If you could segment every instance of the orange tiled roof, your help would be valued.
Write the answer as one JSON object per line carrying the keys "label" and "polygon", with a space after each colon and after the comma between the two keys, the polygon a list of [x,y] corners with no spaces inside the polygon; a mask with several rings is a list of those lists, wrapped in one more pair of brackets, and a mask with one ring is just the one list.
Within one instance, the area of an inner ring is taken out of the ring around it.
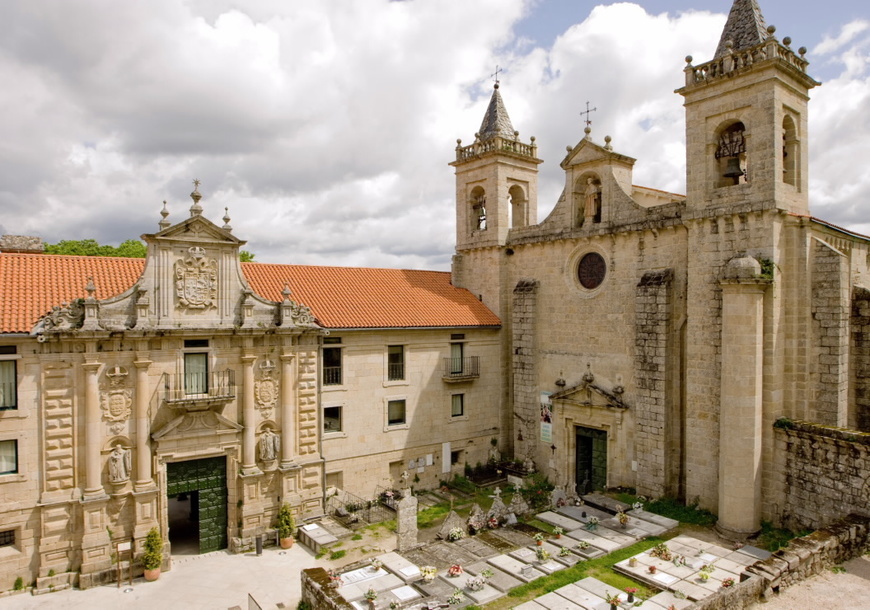
{"label": "orange tiled roof", "polygon": [[[500,324],[499,318],[466,290],[450,285],[450,274],[445,272],[242,263],[243,272],[256,293],[269,300],[281,301],[284,284],[290,284],[292,299],[310,307],[320,324],[328,328],[374,328],[496,326]],[[105,299],[120,294],[135,284],[144,269],[145,259],[0,253],[0,333],[28,333],[38,319],[57,305],[87,296],[85,286],[89,277],[94,277],[97,299]]]}
{"label": "orange tiled roof", "polygon": [[387,269],[303,266],[255,263],[242,263],[244,273],[256,293],[275,302],[283,299],[281,292],[285,284],[289,284],[292,299],[311,308],[319,323],[328,328],[386,328],[419,327],[495,326],[500,324],[500,319],[467,290],[454,287],[447,272]]}

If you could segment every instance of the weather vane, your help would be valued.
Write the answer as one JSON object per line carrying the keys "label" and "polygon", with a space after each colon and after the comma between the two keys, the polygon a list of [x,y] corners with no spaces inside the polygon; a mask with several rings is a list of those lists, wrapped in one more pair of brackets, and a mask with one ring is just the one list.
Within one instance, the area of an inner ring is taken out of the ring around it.
{"label": "weather vane", "polygon": [[193,183],[195,186],[195,190],[198,190],[198,186],[202,183],[201,182],[199,179],[195,179],[194,178]]}
{"label": "weather vane", "polygon": [[494,73],[490,75],[494,79],[495,87],[498,88],[499,84],[499,80],[498,75],[502,70],[500,69],[498,65],[497,65]]}
{"label": "weather vane", "polygon": [[592,122],[589,117],[590,113],[597,110],[597,108],[589,108],[590,103],[588,100],[586,103],[586,111],[580,112],[580,116],[586,115],[585,123],[587,127],[591,125]]}

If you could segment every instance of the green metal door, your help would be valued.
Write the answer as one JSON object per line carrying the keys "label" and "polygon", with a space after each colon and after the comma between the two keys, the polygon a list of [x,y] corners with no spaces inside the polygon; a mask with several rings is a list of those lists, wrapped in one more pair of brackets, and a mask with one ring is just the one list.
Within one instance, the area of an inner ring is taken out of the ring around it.
{"label": "green metal door", "polygon": [[171,497],[183,493],[198,493],[199,540],[200,552],[204,553],[225,548],[227,544],[227,498],[226,475],[226,457],[211,458],[167,464],[167,496]]}
{"label": "green metal door", "polygon": [[577,426],[576,431],[576,450],[575,475],[578,493],[588,493],[592,491],[606,489],[607,476],[607,436],[606,431]]}

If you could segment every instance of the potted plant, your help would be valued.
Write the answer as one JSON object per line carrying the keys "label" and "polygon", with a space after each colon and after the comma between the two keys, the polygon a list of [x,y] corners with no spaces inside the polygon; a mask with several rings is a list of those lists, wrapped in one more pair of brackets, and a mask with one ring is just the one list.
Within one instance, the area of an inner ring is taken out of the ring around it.
{"label": "potted plant", "polygon": [[571,551],[570,550],[567,546],[564,546],[560,548],[559,553],[558,552],[559,557],[566,557],[571,555]]}
{"label": "potted plant", "polygon": [[735,582],[734,578],[729,577],[724,579],[721,584],[722,589],[723,588],[729,588],[733,586],[734,586]]}
{"label": "potted plant", "polygon": [[142,559],[144,568],[144,576],[147,581],[154,581],[159,578],[161,570],[163,547],[163,541],[157,527],[152,527],[147,534],[144,543],[144,551]]}
{"label": "potted plant", "polygon": [[534,541],[536,542],[537,546],[542,546],[545,538],[545,535],[542,533],[538,533],[533,536]]}
{"label": "potted plant", "polygon": [[605,601],[610,604],[611,610],[616,610],[621,602],[621,598],[620,598],[619,594],[612,595],[608,593],[606,593]]}
{"label": "potted plant", "polygon": [[599,523],[599,519],[594,516],[590,516],[587,520],[585,528],[589,531],[594,531],[598,527]]}
{"label": "potted plant", "polygon": [[365,599],[369,601],[368,602],[369,608],[375,608],[376,606],[375,601],[378,597],[378,593],[371,587],[370,587],[364,594]]}
{"label": "potted plant", "polygon": [[629,603],[633,603],[634,601],[634,596],[638,591],[638,589],[634,587],[627,587],[623,590],[627,593],[627,602]]}
{"label": "potted plant", "polygon": [[279,542],[282,549],[287,549],[291,548],[294,542],[293,536],[295,532],[295,523],[291,507],[289,503],[283,503],[278,511],[277,520],[277,526]]}
{"label": "potted plant", "polygon": [[460,589],[455,589],[453,593],[449,597],[448,595],[447,601],[449,605],[458,605],[462,603],[464,596],[464,592]]}
{"label": "potted plant", "polygon": [[629,521],[629,517],[624,511],[619,511],[616,516],[620,524],[623,528],[627,527]]}
{"label": "potted plant", "polygon": [[370,565],[371,571],[376,572],[380,570],[383,566],[383,562],[377,558],[373,558],[375,559],[372,559]]}
{"label": "potted plant", "polygon": [[564,533],[564,529],[560,527],[555,527],[553,530],[556,539],[560,539],[563,533]]}

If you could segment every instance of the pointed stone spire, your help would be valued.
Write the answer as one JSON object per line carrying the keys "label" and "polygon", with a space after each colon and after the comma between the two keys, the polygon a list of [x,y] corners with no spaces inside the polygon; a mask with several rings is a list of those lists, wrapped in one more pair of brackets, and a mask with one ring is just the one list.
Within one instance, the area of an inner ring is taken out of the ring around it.
{"label": "pointed stone spire", "polygon": [[762,43],[767,37],[767,31],[766,24],[757,0],[734,0],[733,4],[719,42],[714,59],[717,59],[728,54],[730,41],[730,52],[740,51]]}
{"label": "pointed stone spire", "polygon": [[171,224],[168,220],[169,212],[167,207],[167,203],[164,199],[163,203],[163,207],[160,213],[161,217],[162,217],[158,224],[161,230],[168,228]]}
{"label": "pointed stone spire", "polygon": [[486,141],[498,136],[507,139],[515,139],[515,131],[512,125],[505,106],[499,92],[499,86],[496,82],[490,102],[477,135],[479,136],[480,141]]}
{"label": "pointed stone spire", "polygon": [[191,207],[190,210],[191,217],[198,216],[202,214],[203,208],[199,204],[200,199],[201,201],[202,196],[198,190],[198,186],[202,183],[197,178],[193,182],[195,186],[194,191],[190,195],[194,203]]}

